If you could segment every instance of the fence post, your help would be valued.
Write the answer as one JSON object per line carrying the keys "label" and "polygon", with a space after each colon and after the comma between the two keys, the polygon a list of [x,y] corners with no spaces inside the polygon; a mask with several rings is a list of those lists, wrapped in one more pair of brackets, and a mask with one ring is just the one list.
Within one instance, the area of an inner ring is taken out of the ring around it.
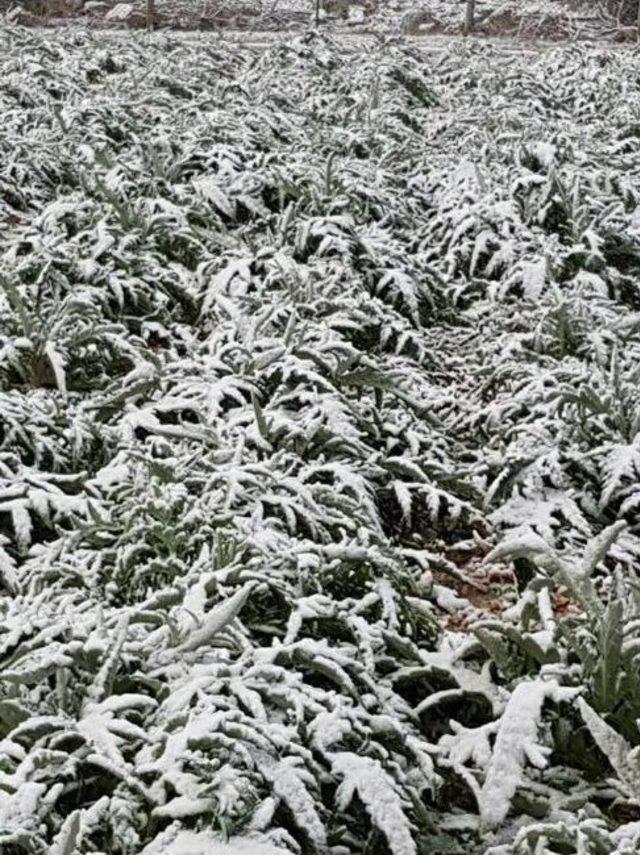
{"label": "fence post", "polygon": [[154,29],[155,11],[155,0],[146,0],[146,21],[147,31],[150,31]]}
{"label": "fence post", "polygon": [[466,0],[466,13],[464,29],[464,34],[467,35],[473,32],[475,28],[475,0]]}

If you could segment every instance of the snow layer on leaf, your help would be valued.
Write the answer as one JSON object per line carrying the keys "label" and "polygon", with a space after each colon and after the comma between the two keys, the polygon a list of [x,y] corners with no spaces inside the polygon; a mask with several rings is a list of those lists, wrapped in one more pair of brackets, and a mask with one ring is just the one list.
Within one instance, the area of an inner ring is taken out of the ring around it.
{"label": "snow layer on leaf", "polygon": [[404,812],[402,803],[393,780],[377,761],[347,752],[339,752],[332,757],[332,773],[341,780],[336,794],[337,805],[340,811],[345,811],[356,793],[363,803],[373,825],[385,835],[390,851],[395,855],[413,855],[417,852],[412,828]]}
{"label": "snow layer on leaf", "polygon": [[276,846],[263,837],[231,838],[225,841],[213,832],[207,831],[196,832],[184,830],[176,832],[170,829],[162,834],[149,844],[141,851],[141,855],[282,855],[289,851]]}
{"label": "snow layer on leaf", "polygon": [[523,778],[523,767],[527,761],[538,768],[544,768],[550,749],[539,743],[538,731],[543,705],[546,700],[569,700],[575,695],[575,690],[561,688],[556,682],[541,680],[520,683],[513,692],[498,726],[495,742],[480,795],[480,816],[483,823],[490,828],[498,826],[504,821],[510,808],[511,800]]}

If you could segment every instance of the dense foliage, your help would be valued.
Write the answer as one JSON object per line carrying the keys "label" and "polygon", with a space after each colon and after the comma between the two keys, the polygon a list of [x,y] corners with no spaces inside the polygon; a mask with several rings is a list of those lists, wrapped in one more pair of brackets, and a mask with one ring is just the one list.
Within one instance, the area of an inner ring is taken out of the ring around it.
{"label": "dense foliage", "polygon": [[263,50],[225,42],[3,31],[0,63],[0,847],[3,853],[309,853],[313,855],[449,853],[627,853],[637,851],[640,832],[639,526],[640,422],[640,58],[637,52],[566,49],[521,58],[483,45],[433,59],[394,41],[347,49],[311,36]]}

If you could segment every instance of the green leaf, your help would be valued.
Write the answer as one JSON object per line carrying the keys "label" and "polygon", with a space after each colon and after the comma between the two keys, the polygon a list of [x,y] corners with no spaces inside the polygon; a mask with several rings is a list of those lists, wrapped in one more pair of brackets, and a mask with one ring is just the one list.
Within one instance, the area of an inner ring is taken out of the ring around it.
{"label": "green leaf", "polygon": [[623,604],[621,600],[614,600],[609,603],[600,624],[598,636],[598,646],[599,656],[593,677],[592,686],[592,695],[594,708],[599,712],[610,712],[617,702],[622,654],[623,630]]}

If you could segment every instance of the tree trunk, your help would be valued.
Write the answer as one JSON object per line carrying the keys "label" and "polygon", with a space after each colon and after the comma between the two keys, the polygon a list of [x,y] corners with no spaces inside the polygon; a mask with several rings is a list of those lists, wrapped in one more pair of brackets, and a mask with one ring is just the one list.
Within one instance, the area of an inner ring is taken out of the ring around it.
{"label": "tree trunk", "polygon": [[466,14],[464,30],[465,36],[473,32],[475,28],[475,0],[466,0]]}
{"label": "tree trunk", "polygon": [[315,23],[316,29],[319,25],[320,17],[320,0],[315,0]]}
{"label": "tree trunk", "polygon": [[637,34],[636,32],[637,40],[640,41],[640,0],[638,0],[637,18],[636,22],[636,26]]}

